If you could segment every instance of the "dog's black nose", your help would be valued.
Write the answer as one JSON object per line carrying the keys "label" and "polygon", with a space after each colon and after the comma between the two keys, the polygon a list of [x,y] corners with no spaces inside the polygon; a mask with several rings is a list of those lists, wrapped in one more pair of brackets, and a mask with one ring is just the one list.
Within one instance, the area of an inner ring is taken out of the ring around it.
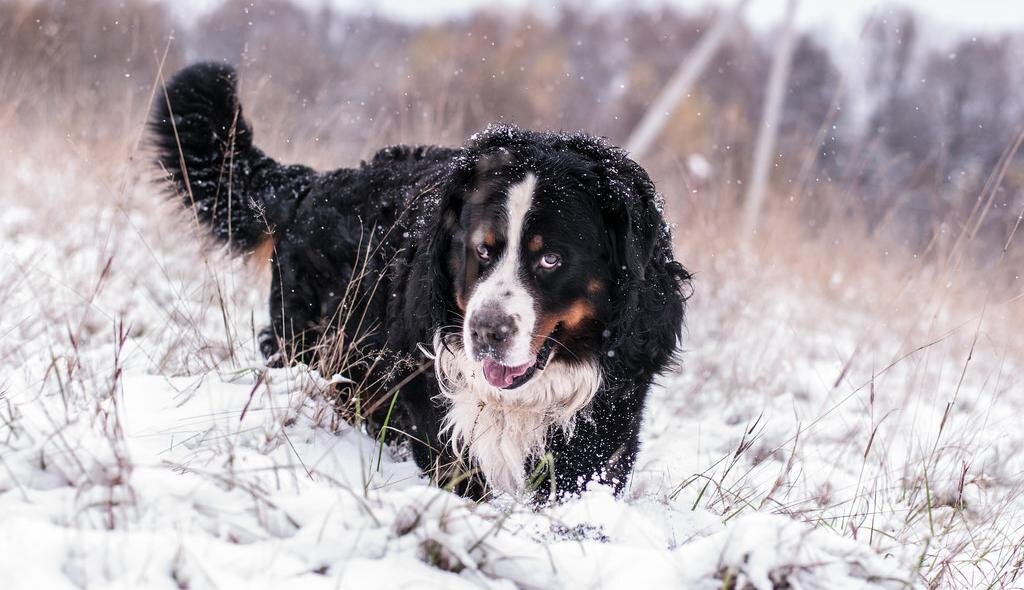
{"label": "dog's black nose", "polygon": [[503,343],[515,335],[517,329],[513,317],[495,309],[482,309],[474,313],[470,321],[470,331],[475,349],[480,351],[489,349],[494,350],[500,348]]}

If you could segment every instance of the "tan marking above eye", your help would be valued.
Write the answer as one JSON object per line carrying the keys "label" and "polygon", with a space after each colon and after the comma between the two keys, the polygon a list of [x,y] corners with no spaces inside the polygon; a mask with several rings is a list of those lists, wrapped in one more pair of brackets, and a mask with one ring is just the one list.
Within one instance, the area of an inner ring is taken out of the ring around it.
{"label": "tan marking above eye", "polygon": [[603,286],[602,282],[598,279],[594,278],[589,280],[586,288],[587,292],[591,295],[597,295],[603,290]]}
{"label": "tan marking above eye", "polygon": [[543,247],[543,240],[542,236],[538,234],[533,236],[528,243],[528,247],[529,251],[534,252],[539,252]]}
{"label": "tan marking above eye", "polygon": [[493,248],[496,243],[496,235],[493,229],[489,229],[485,232],[483,240],[483,244],[489,247]]}

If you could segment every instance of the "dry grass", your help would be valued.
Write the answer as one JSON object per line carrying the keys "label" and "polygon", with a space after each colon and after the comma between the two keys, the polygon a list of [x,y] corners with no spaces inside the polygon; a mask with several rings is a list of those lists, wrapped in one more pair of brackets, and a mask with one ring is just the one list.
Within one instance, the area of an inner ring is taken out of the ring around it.
{"label": "dry grass", "polygon": [[[1020,437],[1014,424],[999,417],[1017,414],[1022,392],[1018,373],[1024,349],[1018,327],[1024,324],[1024,284],[1004,254],[1020,236],[1016,228],[1006,236],[1006,248],[980,260],[971,246],[970,224],[945,233],[924,252],[911,252],[882,231],[870,231],[855,214],[829,215],[810,226],[797,197],[787,200],[778,194],[754,243],[739,235],[733,206],[705,206],[724,197],[693,196],[675,210],[679,253],[697,273],[697,293],[692,310],[689,369],[702,375],[682,380],[683,396],[701,397],[701,390],[736,392],[719,400],[718,413],[743,405],[731,396],[750,395],[757,401],[731,451],[682,482],[676,492],[688,491],[695,504],[730,517],[751,510],[776,510],[869,542],[884,553],[916,546],[919,581],[929,587],[1016,587],[1023,557],[1018,549],[1024,522],[1015,498],[1024,488],[1024,480],[995,441]],[[832,367],[816,376],[826,394],[816,412],[809,415],[795,408],[785,427],[768,424],[764,408],[792,393],[793,384],[767,374],[784,369],[788,357],[817,354],[832,358]],[[783,303],[778,332],[744,334],[748,323],[773,314],[777,295],[801,300]],[[856,462],[845,467],[857,475],[852,489],[834,486],[835,460]],[[712,331],[698,324],[697,314],[717,314]],[[834,195],[835,202],[817,205],[841,210],[845,195]],[[752,372],[744,354],[762,360]],[[836,435],[842,443],[815,448]],[[681,412],[694,413],[694,404],[679,404]],[[730,343],[744,342],[742,352],[730,351]],[[715,342],[695,345],[695,339],[711,337]],[[837,435],[820,431],[842,425]],[[800,472],[828,468],[827,474]]]}

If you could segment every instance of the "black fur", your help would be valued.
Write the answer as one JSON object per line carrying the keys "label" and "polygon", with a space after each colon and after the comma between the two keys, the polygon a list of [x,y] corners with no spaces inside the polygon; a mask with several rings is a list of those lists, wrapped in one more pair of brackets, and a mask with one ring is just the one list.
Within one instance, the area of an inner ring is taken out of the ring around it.
{"label": "black fur", "polygon": [[252,144],[252,129],[242,115],[236,92],[236,77],[233,67],[206,62],[183,69],[166,87],[166,94],[155,101],[151,125],[159,163],[169,172],[186,206],[226,244],[243,252],[256,247],[276,226],[286,227],[292,222],[296,206],[317,174],[305,166],[280,166]]}
{"label": "black fur", "polygon": [[[438,469],[456,463],[438,432],[446,403],[438,398],[435,378],[421,351],[438,329],[462,323],[455,295],[463,287],[451,268],[465,249],[460,232],[460,214],[468,196],[490,182],[499,183],[530,170],[548,172],[561,180],[579,211],[591,211],[565,222],[566,227],[585,224],[600,242],[589,246],[601,262],[592,274],[609,280],[607,292],[595,305],[598,310],[594,325],[568,338],[569,355],[598,357],[604,384],[570,439],[553,430],[547,447],[553,458],[554,487],[558,493],[577,493],[585,482],[596,479],[623,488],[634,462],[645,399],[652,380],[672,363],[682,331],[687,273],[672,257],[671,241],[655,189],[646,172],[617,147],[582,133],[560,134],[536,132],[495,125],[460,148],[396,146],[382,150],[368,163],[320,174],[304,166],[281,166],[253,146],[253,133],[238,104],[234,69],[220,64],[196,64],[175,75],[155,105],[150,125],[160,164],[166,169],[182,200],[215,237],[238,252],[247,252],[272,237],[274,246],[269,326],[260,345],[268,358],[280,357],[284,345],[306,362],[328,358],[322,335],[332,335],[358,347],[364,364],[349,369],[355,381],[366,384],[371,399],[397,390],[396,416],[390,425],[407,434],[418,464],[466,494],[479,497],[486,493],[486,483]],[[370,419],[378,428],[389,404],[382,403]],[[546,475],[539,482],[541,491],[550,489],[552,482]]]}

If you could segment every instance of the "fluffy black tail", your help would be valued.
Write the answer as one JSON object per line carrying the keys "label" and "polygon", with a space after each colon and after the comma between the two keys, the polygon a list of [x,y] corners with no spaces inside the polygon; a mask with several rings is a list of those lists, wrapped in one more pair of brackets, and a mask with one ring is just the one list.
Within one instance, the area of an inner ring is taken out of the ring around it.
{"label": "fluffy black tail", "polygon": [[193,211],[197,220],[208,227],[216,238],[238,252],[248,252],[261,245],[272,231],[290,223],[299,200],[306,192],[315,175],[311,169],[301,166],[282,166],[253,145],[251,127],[243,117],[237,94],[237,82],[234,67],[216,63],[198,63],[183,69],[172,78],[156,99],[149,125],[157,152],[157,160],[168,172],[184,205]]}

